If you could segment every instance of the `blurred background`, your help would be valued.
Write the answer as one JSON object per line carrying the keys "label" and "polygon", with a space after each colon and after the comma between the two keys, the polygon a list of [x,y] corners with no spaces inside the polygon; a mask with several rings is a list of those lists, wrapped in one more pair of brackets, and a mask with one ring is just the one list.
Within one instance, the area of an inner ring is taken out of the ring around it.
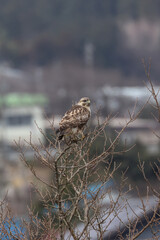
{"label": "blurred background", "polygon": [[[93,0],[84,1],[76,0],[29,0],[25,1],[17,0],[1,0],[0,17],[0,119],[1,124],[0,143],[0,171],[1,199],[7,189],[9,197],[13,198],[26,199],[25,194],[31,189],[26,183],[26,179],[31,179],[30,175],[18,158],[18,153],[12,149],[16,147],[13,140],[28,139],[32,130],[34,142],[38,145],[38,139],[45,142],[34,123],[35,119],[40,128],[50,134],[49,124],[46,120],[45,116],[54,121],[58,125],[59,118],[71,105],[82,97],[87,96],[91,98],[94,118],[94,105],[100,109],[102,119],[111,113],[117,116],[107,129],[111,135],[121,128],[128,117],[128,109],[132,109],[137,100],[136,111],[141,107],[150,95],[144,83],[146,79],[142,58],[146,59],[147,64],[151,57],[151,78],[156,90],[160,84],[160,2],[156,0],[120,0],[109,0],[105,1]],[[141,182],[135,162],[138,162],[137,151],[141,152],[142,159],[154,161],[159,153],[159,141],[153,135],[151,130],[160,131],[159,126],[155,124],[151,115],[152,107],[147,105],[137,121],[128,128],[121,140],[127,139],[130,144],[137,143],[136,147],[127,155],[119,157],[124,161],[123,170],[127,166],[131,166],[129,174],[131,182],[135,182],[135,178]],[[45,177],[49,175],[37,165],[37,170]],[[31,161],[34,154],[28,150],[27,156]],[[152,179],[153,176],[150,167],[148,166],[147,172]],[[23,189],[18,195],[18,189]],[[102,144],[98,142],[97,147]]]}
{"label": "blurred background", "polygon": [[[110,86],[114,92],[114,87],[139,87],[144,86],[143,81],[145,79],[144,68],[141,62],[142,58],[152,58],[152,79],[154,83],[159,84],[159,75],[160,71],[159,66],[160,36],[159,17],[160,13],[159,2],[149,0],[113,1],[109,0],[105,1],[89,0],[86,2],[75,0],[71,0],[66,2],[61,0],[31,1],[6,0],[1,2],[0,19],[0,70],[1,94],[12,92],[43,93],[48,97],[51,107],[51,111],[55,114],[62,114],[72,102],[86,95],[103,105],[103,98],[108,96],[109,92],[103,88]],[[107,108],[118,108],[120,103],[113,104],[110,100],[104,107],[106,112],[111,110]],[[119,88],[117,94],[121,97],[123,89]],[[138,96],[135,88],[131,97]]]}

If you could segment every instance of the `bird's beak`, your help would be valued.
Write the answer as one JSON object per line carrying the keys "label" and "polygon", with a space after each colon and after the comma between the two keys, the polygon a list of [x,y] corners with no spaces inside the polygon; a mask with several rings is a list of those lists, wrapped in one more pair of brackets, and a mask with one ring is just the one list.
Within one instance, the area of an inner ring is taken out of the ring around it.
{"label": "bird's beak", "polygon": [[87,101],[87,106],[90,106],[90,100]]}

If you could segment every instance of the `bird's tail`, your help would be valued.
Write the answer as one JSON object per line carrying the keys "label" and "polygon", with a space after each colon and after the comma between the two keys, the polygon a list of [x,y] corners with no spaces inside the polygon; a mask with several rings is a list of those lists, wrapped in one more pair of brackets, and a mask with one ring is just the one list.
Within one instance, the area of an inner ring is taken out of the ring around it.
{"label": "bird's tail", "polygon": [[59,129],[58,130],[57,128],[56,133],[58,136],[58,140],[62,140],[63,136],[64,136],[63,132]]}

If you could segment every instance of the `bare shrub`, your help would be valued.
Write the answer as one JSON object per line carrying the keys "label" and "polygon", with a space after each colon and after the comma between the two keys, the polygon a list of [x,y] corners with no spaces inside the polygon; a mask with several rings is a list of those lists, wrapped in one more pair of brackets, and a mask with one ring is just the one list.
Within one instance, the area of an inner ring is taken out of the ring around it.
{"label": "bare shrub", "polygon": [[[124,153],[130,150],[125,145],[121,151],[117,151],[117,147],[122,134],[129,125],[138,118],[138,117],[143,108],[137,113],[133,112],[129,114],[130,118],[125,125],[120,131],[115,133],[115,137],[112,139],[107,136],[106,131],[109,121],[113,121],[111,117],[106,118],[104,122],[100,124],[100,119],[97,118],[96,128],[88,130],[85,140],[67,145],[63,142],[58,142],[55,133],[54,124],[51,124],[53,135],[50,140],[41,129],[39,129],[46,139],[48,143],[47,147],[41,141],[39,147],[32,143],[32,136],[27,144],[34,152],[34,159],[32,165],[26,158],[24,152],[24,146],[19,142],[17,146],[20,153],[20,158],[38,181],[43,185],[43,190],[36,185],[34,185],[37,194],[42,207],[42,212],[34,212],[34,206],[28,209],[29,220],[22,223],[27,232],[19,231],[14,236],[10,229],[7,233],[4,223],[11,223],[13,219],[11,212],[7,212],[7,219],[5,213],[9,209],[4,206],[4,202],[1,203],[1,215],[0,213],[1,232],[11,239],[25,239],[40,240],[61,239],[59,240],[70,239],[78,240],[87,239],[93,239],[92,236],[96,239],[107,239],[115,237],[115,239],[135,239],[141,235],[149,226],[152,228],[153,223],[159,224],[159,217],[160,195],[159,190],[154,189],[145,175],[144,167],[144,163],[139,157],[139,167],[145,180],[152,191],[152,198],[149,197],[149,190],[144,199],[139,192],[139,201],[128,197],[132,189],[127,183],[125,172],[121,172],[121,177],[118,185],[114,186],[116,190],[116,195],[109,183],[114,184],[115,176],[119,170],[121,163],[114,163],[114,156]],[[49,181],[45,181],[36,171],[33,163],[34,161],[48,169],[52,172],[52,177]],[[149,77],[148,77],[151,88],[148,88],[152,95],[155,101],[155,106],[158,112],[160,111],[158,99]],[[102,139],[101,151],[96,151],[96,143],[97,138]],[[156,165],[155,176],[156,174],[158,182],[160,179],[159,174],[160,172],[159,165]],[[138,230],[138,224],[141,224],[141,230]],[[156,240],[156,234],[153,229],[153,234]]]}

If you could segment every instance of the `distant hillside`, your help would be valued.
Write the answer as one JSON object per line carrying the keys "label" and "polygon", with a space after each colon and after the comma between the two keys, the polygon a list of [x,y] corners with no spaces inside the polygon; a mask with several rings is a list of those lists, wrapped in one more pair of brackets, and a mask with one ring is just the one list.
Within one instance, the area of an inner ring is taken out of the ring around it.
{"label": "distant hillside", "polygon": [[[81,1],[79,0],[53,0],[29,0],[25,1],[17,0],[1,0],[0,17],[0,61],[8,61],[15,66],[23,66],[35,64],[40,66],[49,64],[60,59],[78,59],[83,62],[84,49],[86,42],[91,42],[94,46],[95,50],[94,55],[94,64],[97,66],[111,68],[121,68],[127,74],[133,73],[137,59],[147,55],[152,56],[152,52],[145,54],[147,47],[139,54],[132,50],[131,46],[126,46],[126,36],[122,30],[121,24],[130,20],[137,21],[142,18],[151,21],[158,21],[160,14],[159,1],[143,0],[140,1],[136,0],[113,0],[102,1],[96,0]],[[136,71],[141,73],[141,67]]]}

